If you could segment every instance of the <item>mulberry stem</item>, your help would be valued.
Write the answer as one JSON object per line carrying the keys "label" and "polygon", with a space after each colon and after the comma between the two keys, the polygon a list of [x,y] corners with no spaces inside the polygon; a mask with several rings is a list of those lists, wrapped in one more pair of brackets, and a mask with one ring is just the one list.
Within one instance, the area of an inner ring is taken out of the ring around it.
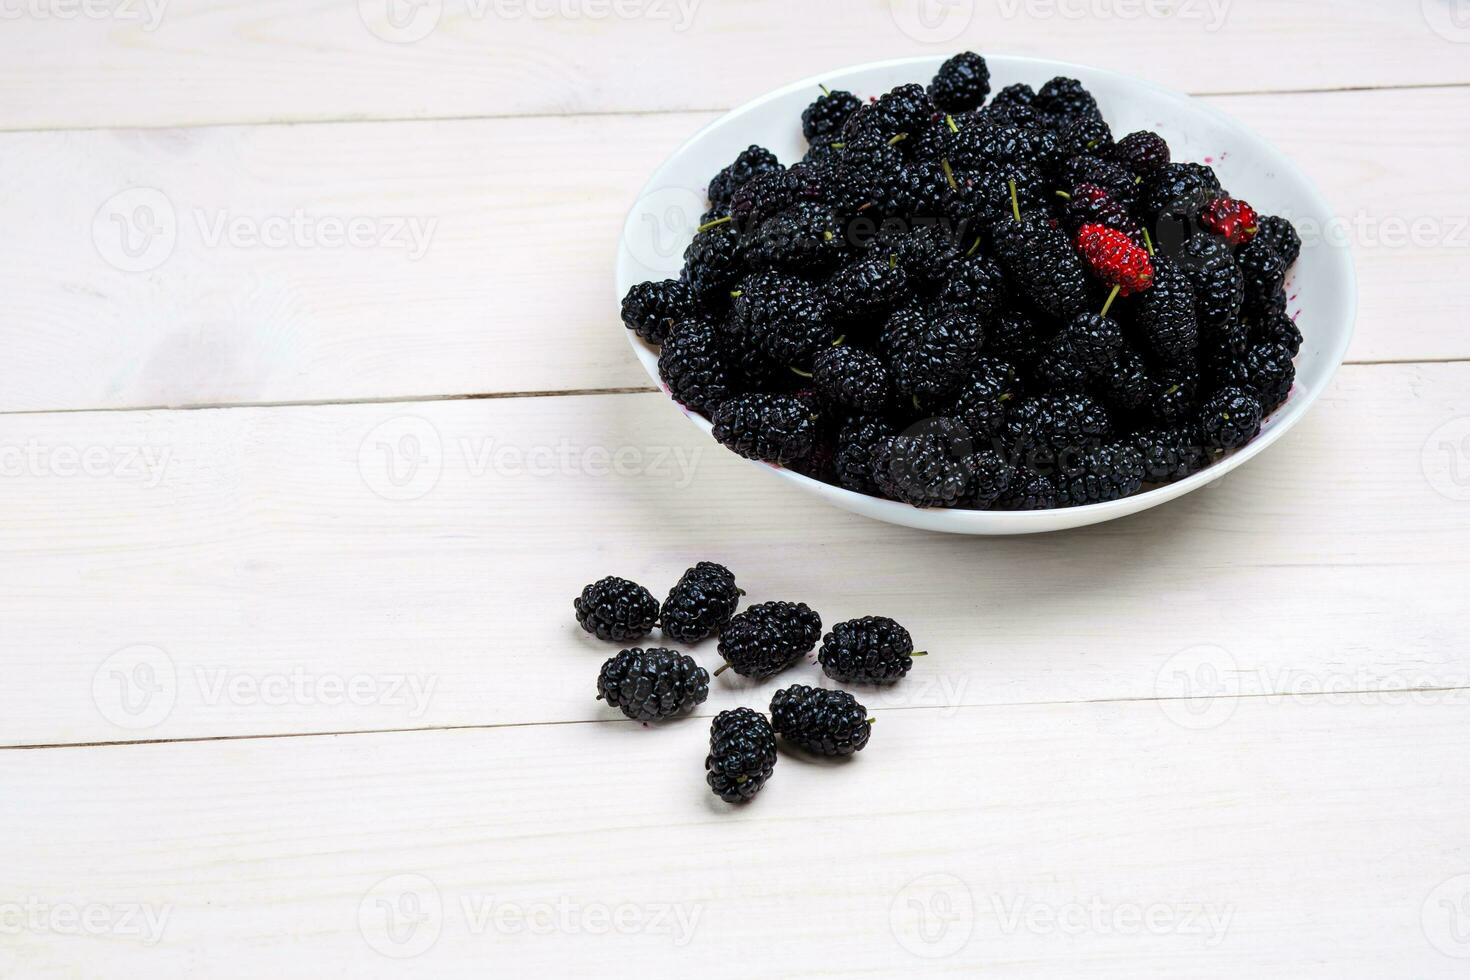
{"label": "mulberry stem", "polygon": [[1102,317],[1106,317],[1113,303],[1120,294],[1123,286],[1119,285],[1114,287],[1105,304],[1101,312]]}
{"label": "mulberry stem", "polygon": [[1008,183],[1014,218],[1017,223],[1021,223],[1022,221],[1019,205],[1017,182],[1013,179],[1008,181]]}

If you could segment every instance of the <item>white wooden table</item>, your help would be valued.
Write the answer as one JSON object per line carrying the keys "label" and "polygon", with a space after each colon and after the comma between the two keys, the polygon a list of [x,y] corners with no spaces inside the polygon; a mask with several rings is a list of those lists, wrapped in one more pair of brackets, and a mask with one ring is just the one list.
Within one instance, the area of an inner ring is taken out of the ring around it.
{"label": "white wooden table", "polygon": [[[1464,0],[962,0],[924,12],[911,0],[427,1],[389,13],[383,0],[25,1],[6,5],[0,28],[0,331],[0,743],[0,974],[7,976],[912,976],[1426,980],[1470,973],[1470,603],[1470,339],[1464,317],[1470,269],[1470,13]],[[709,444],[649,387],[617,324],[609,272],[622,218],[650,169],[707,119],[782,82],[860,61],[969,48],[1098,63],[1201,95],[1268,135],[1315,175],[1341,215],[1363,279],[1359,335],[1330,395],[1283,444],[1213,489],[1131,520],[1049,538],[979,541],[929,536],[865,522],[798,495]],[[880,721],[870,750],[837,768],[785,757],[757,803],[732,813],[702,783],[708,716],[737,702],[763,706],[774,687],[719,683],[697,719],[656,731],[618,720],[591,697],[605,648],[577,631],[569,601],[585,582],[616,572],[661,589],[700,558],[726,561],[756,598],[804,599],[832,621],[880,611],[906,622],[934,654],[893,694],[869,702]]]}

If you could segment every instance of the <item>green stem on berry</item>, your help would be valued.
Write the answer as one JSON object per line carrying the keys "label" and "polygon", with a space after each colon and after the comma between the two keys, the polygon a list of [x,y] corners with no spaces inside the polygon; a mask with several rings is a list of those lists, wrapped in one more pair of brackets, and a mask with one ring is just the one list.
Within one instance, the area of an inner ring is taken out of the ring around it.
{"label": "green stem on berry", "polygon": [[952,167],[948,158],[943,158],[941,162],[943,172],[951,189],[957,191],[959,188]]}
{"label": "green stem on berry", "polygon": [[875,717],[866,719],[866,724],[870,727],[876,723],[878,719]]}
{"label": "green stem on berry", "polygon": [[745,775],[737,776],[735,781],[737,785],[742,785],[749,781],[749,777]]}
{"label": "green stem on berry", "polygon": [[1073,199],[1073,195],[1069,193],[1064,191],[1059,190],[1054,193],[1058,196],[1069,201]]}
{"label": "green stem on berry", "polygon": [[916,394],[911,396],[913,405],[915,410],[922,412],[923,410],[922,406]]}
{"label": "green stem on berry", "polygon": [[887,145],[894,146],[908,139],[908,133],[900,133],[889,140]]}
{"label": "green stem on berry", "polygon": [[835,348],[841,346],[845,343],[846,339],[846,335],[841,335],[834,340],[831,346]]}
{"label": "green stem on berry", "polygon": [[818,84],[824,94],[828,96],[832,94],[830,89],[824,84]]}
{"label": "green stem on berry", "polygon": [[732,299],[737,299],[744,295],[743,290],[731,291],[730,295]]}
{"label": "green stem on berry", "polygon": [[1147,227],[1144,227],[1142,230],[1148,252],[1151,257],[1156,254],[1152,237]]}
{"label": "green stem on berry", "polygon": [[726,663],[714,672],[714,677],[718,677],[731,668],[731,664]]}
{"label": "green stem on berry", "polygon": [[794,366],[789,366],[789,370],[793,373],[803,378],[810,379],[814,376],[812,373],[800,369]]}
{"label": "green stem on berry", "polygon": [[890,255],[890,269],[896,269],[898,265],[898,257],[896,253]]}
{"label": "green stem on berry", "polygon": [[1090,151],[1096,148],[1100,144],[1101,140],[1099,139],[1094,139],[1088,143],[1086,148]]}
{"label": "green stem on berry", "polygon": [[699,234],[730,222],[733,220],[733,216],[728,215],[700,225],[697,230]]}
{"label": "green stem on berry", "polygon": [[946,115],[945,118],[947,124],[953,133],[959,133],[960,129],[952,115]]}
{"label": "green stem on berry", "polygon": [[828,242],[834,241],[836,237],[834,233],[830,231],[826,231],[824,234],[824,240]]}
{"label": "green stem on berry", "polygon": [[928,651],[922,651],[918,652],[911,653],[910,657],[923,657],[929,655]]}
{"label": "green stem on berry", "polygon": [[1121,292],[1122,286],[1118,285],[1113,288],[1101,312],[1101,316],[1106,317],[1108,314],[1114,302]]}
{"label": "green stem on berry", "polygon": [[978,251],[982,242],[982,238],[978,236],[966,255],[967,258],[975,255]]}
{"label": "green stem on berry", "polygon": [[1017,223],[1022,223],[1021,215],[1019,205],[1017,182],[1013,179],[1008,181],[1008,183],[1014,218]]}
{"label": "green stem on berry", "polygon": [[838,142],[830,144],[830,148],[836,150],[845,150],[847,145],[843,142]]}

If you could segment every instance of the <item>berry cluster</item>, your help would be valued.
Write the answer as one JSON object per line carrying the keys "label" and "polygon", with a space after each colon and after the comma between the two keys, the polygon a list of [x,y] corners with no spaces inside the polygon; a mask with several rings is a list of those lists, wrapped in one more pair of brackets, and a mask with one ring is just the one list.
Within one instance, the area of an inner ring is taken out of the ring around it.
{"label": "berry cluster", "polygon": [[[930,508],[1031,510],[1099,503],[1193,475],[1251,440],[1291,392],[1302,336],[1287,311],[1286,278],[1302,247],[1293,225],[1229,195],[1209,166],[1173,160],[1167,142],[1155,132],[1136,132],[1115,140],[1092,95],[1075,79],[1055,78],[1037,90],[1015,83],[993,94],[985,59],[970,52],[950,60],[928,88],[910,83],[872,100],[826,90],[802,115],[810,151],[790,168],[754,145],[710,182],[710,209],[689,248],[680,279],[636,285],[623,302],[624,323],[660,350],[660,377],[675,400],[712,420],[716,439],[742,456],[790,468],[846,489]],[[648,605],[634,603],[619,613],[639,623]]]}
{"label": "berry cluster", "polygon": [[[662,605],[642,585],[612,576],[587,586],[573,602],[578,625],[598,638],[621,643],[641,640],[660,627],[666,639],[691,645],[718,635],[718,650],[725,663],[714,675],[730,672],[763,682],[785,670],[821,646],[817,660],[828,679],[848,685],[890,685],[907,676],[917,656],[909,632],[890,618],[868,617],[838,624],[823,637],[821,617],[804,603],[766,602],[737,612],[742,591],[727,567],[704,561],[684,573]],[[867,746],[873,722],[864,706],[846,691],[797,684],[775,693],[767,715],[745,707],[719,713],[712,722],[705,778],[713,794],[730,803],[752,800],[772,775],[777,758],[777,736],[796,749],[826,757],[848,757]],[[711,677],[691,656],[667,648],[627,648],[603,664],[597,682],[598,698],[636,722],[651,723],[688,714],[708,699]]]}

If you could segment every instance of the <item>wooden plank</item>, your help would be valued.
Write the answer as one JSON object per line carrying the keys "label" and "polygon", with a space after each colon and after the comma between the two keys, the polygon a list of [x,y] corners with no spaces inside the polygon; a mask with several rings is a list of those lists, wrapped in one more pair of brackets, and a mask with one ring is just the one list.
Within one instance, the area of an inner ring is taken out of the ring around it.
{"label": "wooden plank", "polygon": [[[1470,621],[1463,599],[1470,539],[1462,485],[1470,364],[1345,368],[1325,402],[1279,446],[1217,486],[1131,520],[1044,538],[983,541],[921,534],[839,513],[713,445],[657,394],[290,408],[13,416],[0,419],[0,549],[0,642],[7,651],[7,682],[0,700],[0,743],[12,745],[579,721],[608,717],[593,688],[598,665],[616,650],[579,632],[570,601],[587,582],[614,573],[662,593],[697,559],[726,561],[754,601],[807,601],[830,623],[867,614],[897,617],[932,654],[901,687],[864,694],[872,707],[943,707],[1206,694],[1470,687],[1461,642]],[[725,674],[716,684],[705,714],[774,691]],[[691,651],[711,670],[721,661],[709,642]],[[819,671],[802,666],[779,682],[816,682]]]}
{"label": "wooden plank", "polygon": [[[664,116],[0,135],[13,192],[0,203],[0,217],[11,232],[0,244],[9,314],[0,325],[7,355],[0,367],[0,411],[345,400],[640,386],[649,382],[625,346],[609,272],[625,214],[652,168],[710,115]],[[1437,359],[1470,356],[1449,287],[1470,272],[1470,191],[1439,173],[1440,161],[1470,156],[1470,135],[1442,121],[1470,113],[1470,90],[1229,98],[1218,103],[1273,139],[1319,179],[1353,234],[1363,280],[1363,312],[1352,357],[1370,360]],[[1391,235],[1428,220],[1434,233],[1426,244],[1396,246]],[[138,237],[170,213],[176,236]],[[1369,136],[1352,125],[1363,114],[1382,121]],[[138,251],[133,258],[119,249],[125,232]],[[160,200],[137,187],[161,189],[169,201]]]}
{"label": "wooden plank", "polygon": [[[0,966],[7,975],[320,976],[325,962],[342,976],[580,975],[635,961],[642,976],[675,976],[694,962],[709,977],[956,974],[1015,978],[1085,974],[1096,978],[1288,976],[1305,980],[1462,977],[1467,944],[1451,917],[1470,880],[1462,817],[1470,798],[1452,774],[1470,748],[1464,693],[1423,705],[1242,700],[1231,723],[1206,731],[1184,730],[1154,703],[881,712],[871,747],[848,765],[826,766],[784,754],[760,798],[735,812],[706,793],[701,777],[707,727],[696,721],[653,731],[628,723],[526,727],[488,731],[0,752],[6,794],[25,805],[0,807],[0,828],[12,846],[0,872],[8,919]],[[85,914],[98,934],[78,934]]]}
{"label": "wooden plank", "polygon": [[[1196,93],[1470,82],[1469,33],[1435,2],[1386,4],[1371,0],[1275,0],[1269,4],[1214,0],[1161,3],[1091,0],[963,0],[942,6],[926,0],[812,0],[796,5],[779,0],[620,0],[619,4],[541,0],[434,0],[393,6],[395,0],[340,0],[304,5],[294,0],[261,0],[245,6],[220,0],[131,0],[102,4],[14,4],[0,39],[0,118],[6,128],[61,128],[712,109],[736,106],[777,84],[856,63],[963,50],[1038,56],[1113,68]],[[400,30],[386,19],[389,6],[400,14]]]}

